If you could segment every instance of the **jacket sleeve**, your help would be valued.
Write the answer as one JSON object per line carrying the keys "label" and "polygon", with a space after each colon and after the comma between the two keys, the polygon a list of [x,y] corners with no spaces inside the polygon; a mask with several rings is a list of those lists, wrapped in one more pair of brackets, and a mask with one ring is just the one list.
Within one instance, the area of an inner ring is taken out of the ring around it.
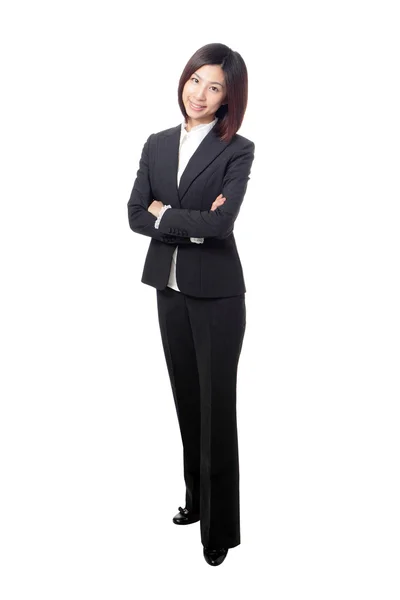
{"label": "jacket sleeve", "polygon": [[129,227],[136,233],[151,237],[165,243],[172,244],[191,244],[190,236],[179,236],[171,235],[169,231],[165,232],[159,230],[154,227],[156,217],[147,210],[153,199],[153,195],[150,182],[149,173],[149,162],[148,153],[150,140],[153,134],[152,133],[144,144],[135,181],[131,193],[127,206],[128,210]]}
{"label": "jacket sleeve", "polygon": [[235,153],[229,160],[224,178],[221,192],[226,199],[223,205],[214,211],[208,210],[198,210],[170,208],[164,214],[159,225],[159,231],[179,236],[200,237],[214,237],[223,238],[228,236],[233,230],[233,226],[238,214],[245,195],[254,157],[255,144],[250,141],[243,149]]}

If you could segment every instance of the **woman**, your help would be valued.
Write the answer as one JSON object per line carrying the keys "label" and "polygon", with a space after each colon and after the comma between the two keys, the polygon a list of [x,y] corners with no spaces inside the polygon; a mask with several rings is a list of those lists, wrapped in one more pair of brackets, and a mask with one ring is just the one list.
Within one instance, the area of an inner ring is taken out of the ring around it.
{"label": "woman", "polygon": [[144,145],[139,167],[128,204],[129,225],[134,232],[151,237],[141,281],[156,288],[160,332],[182,438],[186,492],[185,505],[173,519],[176,524],[200,523],[204,559],[213,567],[222,563],[229,549],[240,544],[239,485],[239,466],[236,409],[236,391],[237,369],[246,325],[245,284],[233,230],[246,190],[254,155],[255,143],[238,134],[247,106],[248,83],[246,66],[241,56],[222,43],[204,45],[190,58],[181,75],[178,88],[178,101],[184,120],[180,125],[150,135]]}

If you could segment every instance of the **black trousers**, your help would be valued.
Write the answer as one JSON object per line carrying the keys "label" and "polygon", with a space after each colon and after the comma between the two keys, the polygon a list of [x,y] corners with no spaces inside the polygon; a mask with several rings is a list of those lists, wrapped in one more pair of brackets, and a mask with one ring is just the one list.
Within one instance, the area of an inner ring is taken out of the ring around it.
{"label": "black trousers", "polygon": [[224,547],[231,548],[240,544],[239,476],[239,461],[236,404],[237,371],[246,325],[246,310],[244,294],[236,296],[220,298],[200,298],[189,296],[167,287],[163,290],[157,290],[158,316],[163,347],[177,413],[183,446],[183,466],[186,489],[186,507],[200,514],[201,541],[204,546],[215,548]]}

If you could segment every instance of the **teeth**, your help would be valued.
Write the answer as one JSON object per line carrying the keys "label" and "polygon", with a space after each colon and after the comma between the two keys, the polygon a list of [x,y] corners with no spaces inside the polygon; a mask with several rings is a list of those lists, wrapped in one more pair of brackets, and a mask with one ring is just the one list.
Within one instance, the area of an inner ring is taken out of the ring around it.
{"label": "teeth", "polygon": [[203,108],[204,108],[204,107],[197,105],[193,103],[190,103],[196,108],[200,108],[198,109]]}

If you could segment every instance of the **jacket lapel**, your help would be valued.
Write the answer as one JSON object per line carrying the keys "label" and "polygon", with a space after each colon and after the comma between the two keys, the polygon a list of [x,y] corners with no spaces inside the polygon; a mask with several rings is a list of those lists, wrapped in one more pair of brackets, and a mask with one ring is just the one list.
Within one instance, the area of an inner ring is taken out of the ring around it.
{"label": "jacket lapel", "polygon": [[170,204],[175,204],[174,198],[180,207],[191,184],[210,163],[227,147],[228,143],[217,137],[214,126],[203,139],[189,160],[180,178],[179,187],[177,185],[177,177],[179,153],[179,146],[181,130],[181,125],[172,129],[171,133],[165,138],[162,150],[162,159],[164,176],[167,181],[168,194],[165,195],[171,198]]}

